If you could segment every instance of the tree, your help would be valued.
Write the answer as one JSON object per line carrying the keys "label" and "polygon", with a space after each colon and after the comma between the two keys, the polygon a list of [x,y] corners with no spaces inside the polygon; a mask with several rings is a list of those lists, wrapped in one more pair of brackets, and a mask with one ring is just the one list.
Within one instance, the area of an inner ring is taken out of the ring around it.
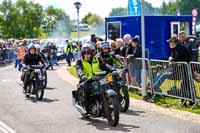
{"label": "tree", "polygon": [[16,31],[14,30],[16,26],[15,24],[17,24],[13,21],[17,20],[17,13],[16,9],[12,3],[11,0],[4,0],[0,6],[0,25],[1,33],[3,38],[9,38],[11,36],[15,37],[16,36],[14,32]]}
{"label": "tree", "polygon": [[18,24],[19,29],[17,30],[21,31],[18,35],[18,37],[22,37],[29,38],[38,37],[40,34],[40,27],[42,22],[43,14],[43,9],[41,5],[37,3],[33,3],[32,1],[28,2],[25,0],[19,0],[16,2],[16,6],[17,8],[19,13],[20,19],[18,19]]}
{"label": "tree", "polygon": [[[44,11],[45,16],[43,20],[43,27],[45,32],[49,33],[50,36],[54,36],[54,37],[59,36],[59,37],[63,36],[64,37],[68,36],[71,30],[72,30],[72,26],[69,15],[68,15],[63,11],[65,10],[54,8],[53,6],[49,6],[45,11],[45,13]],[[51,32],[51,35],[50,34]]]}
{"label": "tree", "polygon": [[127,15],[127,8],[117,7],[119,8],[113,8],[111,12],[110,11],[109,16],[122,16]]}
{"label": "tree", "polygon": [[63,10],[54,8],[52,6],[47,8],[45,11],[42,6],[38,3],[32,2],[34,1],[22,0],[17,0],[15,4],[10,0],[3,0],[1,4],[0,5],[0,32],[3,38],[36,38],[47,33],[55,31],[58,31],[61,36],[61,34],[65,35],[65,34],[70,32],[72,25],[71,27],[71,22],[69,17]]}
{"label": "tree", "polygon": [[83,20],[82,18],[81,23],[85,23],[90,25],[95,24],[102,24],[103,23],[103,19],[98,15],[97,14],[93,14],[89,12],[84,18],[83,16]]}
{"label": "tree", "polygon": [[[151,3],[149,3],[145,1],[144,3],[144,7],[145,15],[154,15],[161,14],[159,12],[159,8],[154,8]],[[113,8],[111,12],[110,11],[109,16],[126,16],[127,14],[127,8],[117,7],[119,8]]]}
{"label": "tree", "polygon": [[167,3],[163,2],[161,8],[161,13],[164,15],[176,15],[177,13],[178,5],[179,5],[177,1],[176,2],[172,1],[170,1]]}

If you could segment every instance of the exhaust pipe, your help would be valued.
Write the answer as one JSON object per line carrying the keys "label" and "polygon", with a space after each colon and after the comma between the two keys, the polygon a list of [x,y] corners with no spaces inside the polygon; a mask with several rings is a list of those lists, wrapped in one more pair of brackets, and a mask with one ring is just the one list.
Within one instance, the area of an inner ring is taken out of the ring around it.
{"label": "exhaust pipe", "polygon": [[75,102],[75,98],[72,98],[72,101],[73,105],[76,109],[76,110],[82,114],[85,114],[86,112],[84,108],[79,105]]}

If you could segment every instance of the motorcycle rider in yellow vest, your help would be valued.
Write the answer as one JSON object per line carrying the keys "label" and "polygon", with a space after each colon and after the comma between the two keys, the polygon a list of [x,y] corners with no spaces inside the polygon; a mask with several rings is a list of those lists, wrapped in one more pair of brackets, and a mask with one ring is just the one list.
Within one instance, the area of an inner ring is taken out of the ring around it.
{"label": "motorcycle rider in yellow vest", "polygon": [[77,61],[76,66],[76,70],[77,74],[80,79],[80,83],[87,80],[87,79],[91,78],[92,80],[89,81],[80,88],[84,90],[84,103],[86,112],[88,113],[89,109],[89,105],[90,91],[92,82],[96,79],[95,72],[97,72],[101,70],[101,68],[105,67],[109,69],[111,71],[113,70],[114,72],[114,68],[109,65],[108,65],[101,61],[96,57],[94,55],[95,50],[93,45],[91,44],[85,44],[85,46],[83,45],[81,50],[82,52],[82,59]]}

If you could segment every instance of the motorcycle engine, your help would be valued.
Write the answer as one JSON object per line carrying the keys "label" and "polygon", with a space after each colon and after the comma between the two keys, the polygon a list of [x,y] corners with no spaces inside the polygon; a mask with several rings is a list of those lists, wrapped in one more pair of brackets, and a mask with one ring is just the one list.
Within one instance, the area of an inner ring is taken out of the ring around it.
{"label": "motorcycle engine", "polygon": [[97,117],[101,115],[100,114],[102,107],[99,103],[100,102],[96,101],[96,104],[92,104],[91,111],[91,113],[92,115]]}

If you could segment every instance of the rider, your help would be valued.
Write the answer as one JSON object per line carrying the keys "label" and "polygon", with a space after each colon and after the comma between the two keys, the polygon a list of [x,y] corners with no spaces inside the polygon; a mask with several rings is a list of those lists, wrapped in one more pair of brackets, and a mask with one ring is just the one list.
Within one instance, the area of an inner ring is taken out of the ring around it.
{"label": "rider", "polygon": [[[124,66],[121,61],[120,61],[112,54],[110,50],[111,50],[111,48],[109,42],[105,41],[101,43],[101,51],[99,55],[98,55],[101,61],[102,61],[109,65],[113,68],[118,69],[116,68],[121,69],[124,67]],[[110,71],[106,68],[103,68],[104,71],[108,71],[108,72]]]}
{"label": "rider", "polygon": [[[84,91],[84,103],[86,111],[87,114],[89,110],[89,99],[91,86],[92,82],[96,79],[95,72],[97,72],[102,68],[108,66],[103,62],[99,60],[100,59],[94,56],[95,49],[93,45],[91,44],[84,44],[82,47],[81,52],[82,50],[82,59],[77,61],[76,67],[76,71],[78,76],[80,79],[80,83],[81,83],[86,80],[90,78],[93,79],[89,81],[85,84],[81,86],[81,90],[82,88]],[[109,69],[108,67],[107,69]]]}
{"label": "rider", "polygon": [[47,62],[47,60],[45,56],[41,51],[40,48],[40,44],[34,44],[34,45],[36,49],[36,53],[40,55],[45,62],[46,64]]}
{"label": "rider", "polygon": [[[26,66],[28,67],[30,65],[39,65],[40,61],[43,65],[45,63],[44,59],[41,57],[42,56],[36,53],[36,49],[34,45],[35,44],[30,44],[28,47],[28,53],[25,55],[23,63],[24,63],[23,66],[26,67]],[[31,70],[29,71],[27,71],[22,74],[23,76],[24,74],[24,81],[23,79],[24,83],[24,92],[26,92],[26,89],[30,82],[30,78]]]}

